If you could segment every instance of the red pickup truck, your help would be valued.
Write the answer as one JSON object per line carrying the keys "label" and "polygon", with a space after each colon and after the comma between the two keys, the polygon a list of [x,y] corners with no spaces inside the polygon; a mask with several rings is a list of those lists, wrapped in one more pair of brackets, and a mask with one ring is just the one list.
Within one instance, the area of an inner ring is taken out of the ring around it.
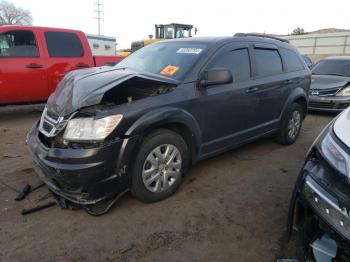
{"label": "red pickup truck", "polygon": [[46,101],[50,94],[55,90],[57,85],[68,71],[78,69],[115,64],[120,61],[123,57],[113,56],[93,56],[85,34],[80,31],[52,28],[28,26],[0,26],[0,105],[41,102]]}

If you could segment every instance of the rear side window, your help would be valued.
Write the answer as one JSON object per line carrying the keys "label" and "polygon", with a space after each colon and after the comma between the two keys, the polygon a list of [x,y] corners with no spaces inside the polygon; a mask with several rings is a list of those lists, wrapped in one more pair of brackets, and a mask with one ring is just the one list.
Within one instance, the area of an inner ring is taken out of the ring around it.
{"label": "rear side window", "polygon": [[280,74],[284,71],[283,70],[281,58],[277,50],[271,49],[255,49],[255,56],[256,64],[259,76],[263,77],[266,76],[270,76]]}
{"label": "rear side window", "polygon": [[280,51],[283,58],[287,67],[288,72],[300,71],[301,70],[305,69],[304,66],[299,58],[299,56],[293,51],[285,49],[281,49]]}
{"label": "rear side window", "polygon": [[84,51],[81,42],[79,38],[76,34],[72,33],[60,32],[45,32],[45,37],[48,48],[49,56],[52,57],[81,57],[84,55]]}
{"label": "rear side window", "polygon": [[245,48],[241,49],[239,49],[227,52],[224,52],[219,55],[214,61],[210,63],[210,68],[221,67],[227,68],[232,70],[231,71],[233,76],[233,81],[236,82],[240,82],[245,81],[250,79],[251,72],[250,65],[250,60],[248,50]]}
{"label": "rear side window", "polygon": [[39,57],[39,52],[37,44],[34,33],[32,31],[24,30],[18,30],[14,31],[10,31],[6,32],[0,34],[0,57]]}

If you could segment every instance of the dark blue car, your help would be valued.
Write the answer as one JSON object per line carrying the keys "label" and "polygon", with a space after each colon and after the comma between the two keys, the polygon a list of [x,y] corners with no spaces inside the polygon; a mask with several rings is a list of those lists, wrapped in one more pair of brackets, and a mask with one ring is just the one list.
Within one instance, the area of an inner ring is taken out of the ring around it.
{"label": "dark blue car", "polygon": [[308,94],[311,80],[310,71],[295,48],[283,40],[241,34],[234,37],[186,38],[159,42],[140,49],[114,67],[93,68],[69,73],[49,99],[41,119],[28,134],[28,143],[35,169],[40,177],[57,196],[77,204],[91,204],[120,195],[130,190],[135,197],[147,202],[157,201],[172,195],[179,187],[189,167],[198,161],[213,156],[262,137],[274,135],[281,144],[293,144],[296,140],[307,112]]}

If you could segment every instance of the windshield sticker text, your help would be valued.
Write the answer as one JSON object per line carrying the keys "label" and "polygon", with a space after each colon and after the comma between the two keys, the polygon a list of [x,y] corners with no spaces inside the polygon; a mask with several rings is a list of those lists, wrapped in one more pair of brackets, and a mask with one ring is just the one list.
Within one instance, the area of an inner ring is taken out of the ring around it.
{"label": "windshield sticker text", "polygon": [[198,54],[204,49],[194,48],[181,48],[179,49],[178,49],[176,53],[189,54]]}

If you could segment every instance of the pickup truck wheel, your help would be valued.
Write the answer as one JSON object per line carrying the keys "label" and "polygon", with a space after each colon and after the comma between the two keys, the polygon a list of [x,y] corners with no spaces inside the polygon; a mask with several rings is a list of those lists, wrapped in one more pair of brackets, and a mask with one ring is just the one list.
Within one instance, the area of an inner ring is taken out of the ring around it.
{"label": "pickup truck wheel", "polygon": [[145,138],[136,157],[135,164],[132,173],[132,180],[131,191],[134,196],[144,202],[154,202],[162,200],[168,197],[177,191],[183,180],[183,174],[187,171],[189,160],[189,151],[186,143],[181,136],[174,132],[164,129],[159,129]]}
{"label": "pickup truck wheel", "polygon": [[277,142],[284,145],[290,145],[294,143],[297,139],[299,135],[302,126],[303,116],[303,110],[300,104],[296,103],[293,103],[286,111],[283,117],[282,118],[280,131],[276,138]]}

